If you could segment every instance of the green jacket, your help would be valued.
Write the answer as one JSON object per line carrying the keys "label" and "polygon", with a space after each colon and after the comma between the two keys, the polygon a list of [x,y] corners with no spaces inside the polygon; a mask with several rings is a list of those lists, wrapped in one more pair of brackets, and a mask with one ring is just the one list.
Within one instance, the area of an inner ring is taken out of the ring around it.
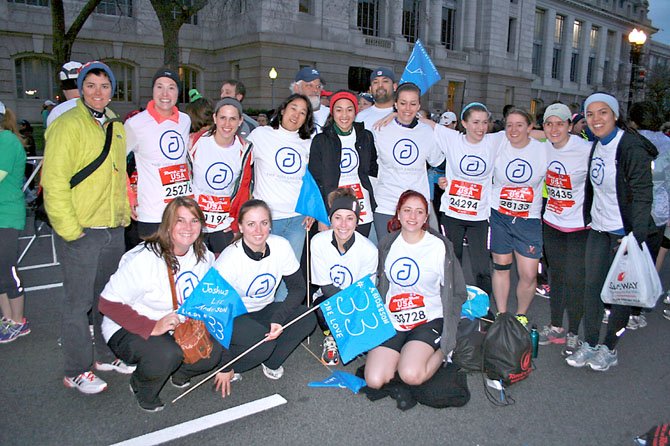
{"label": "green jacket", "polygon": [[[94,118],[80,99],[74,108],[65,113],[48,127],[45,136],[46,142],[41,183],[44,190],[45,207],[54,230],[66,241],[76,240],[81,234],[84,228],[95,227],[112,227],[127,226],[130,221],[130,209],[126,189],[126,153],[125,130],[121,123],[115,121],[110,152],[102,165],[75,188],[71,189],[69,182],[75,174],[93,161],[101,152],[104,145],[107,122],[104,127]],[[113,111],[106,109],[107,118],[117,118]]]}
{"label": "green jacket", "polygon": [[0,179],[0,228],[11,228],[21,230],[25,228],[26,214],[26,209],[23,191],[22,190],[24,174],[26,163],[26,152],[19,139],[11,131],[0,129],[0,171],[6,172],[5,178]]}

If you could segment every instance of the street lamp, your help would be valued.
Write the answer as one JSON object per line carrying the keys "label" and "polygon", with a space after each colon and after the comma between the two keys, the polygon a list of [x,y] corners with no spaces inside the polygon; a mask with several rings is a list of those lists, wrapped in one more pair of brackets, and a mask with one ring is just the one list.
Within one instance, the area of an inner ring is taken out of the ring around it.
{"label": "street lamp", "polygon": [[275,107],[274,82],[278,75],[278,73],[274,66],[269,71],[268,75],[271,81],[271,103],[273,111]]}
{"label": "street lamp", "polygon": [[633,101],[634,92],[637,88],[637,78],[640,67],[640,59],[642,51],[642,47],[646,41],[647,37],[646,33],[643,30],[633,29],[628,36],[628,40],[631,45],[630,55],[631,69],[631,73],[629,86],[628,107],[629,111]]}

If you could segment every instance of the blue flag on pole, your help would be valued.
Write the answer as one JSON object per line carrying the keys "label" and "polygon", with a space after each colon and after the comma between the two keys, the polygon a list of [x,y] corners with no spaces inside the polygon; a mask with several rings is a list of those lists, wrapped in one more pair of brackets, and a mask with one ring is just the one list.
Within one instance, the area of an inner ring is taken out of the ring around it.
{"label": "blue flag on pole", "polygon": [[210,334],[225,348],[229,348],[233,329],[233,319],[237,316],[248,312],[239,295],[235,290],[219,273],[213,266],[204,276],[190,295],[178,309],[176,313],[190,318],[204,321]]}
{"label": "blue flag on pole", "polygon": [[318,186],[309,170],[306,169],[295,210],[299,214],[312,217],[325,225],[330,226],[330,223],[327,211]]}
{"label": "blue flag on pole", "polygon": [[329,377],[323,381],[313,381],[308,384],[309,387],[326,387],[347,388],[355,394],[357,394],[361,388],[365,386],[366,384],[365,380],[349,373],[337,370],[333,372],[330,377]]}
{"label": "blue flag on pole", "polygon": [[440,75],[421,42],[417,39],[404,71],[400,79],[399,84],[410,82],[416,84],[421,90],[422,95],[426,93],[430,87],[441,79]]}
{"label": "blue flag on pole", "polygon": [[396,333],[382,298],[370,278],[366,276],[323,302],[320,305],[324,317],[337,344],[343,362],[347,363],[360,354],[366,352],[393,337]]}

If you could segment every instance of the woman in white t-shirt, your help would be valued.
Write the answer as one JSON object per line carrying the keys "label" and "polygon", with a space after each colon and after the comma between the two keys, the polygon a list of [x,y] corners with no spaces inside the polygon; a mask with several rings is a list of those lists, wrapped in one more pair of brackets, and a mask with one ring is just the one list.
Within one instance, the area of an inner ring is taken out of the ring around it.
{"label": "woman in white t-shirt", "polygon": [[203,230],[206,235],[206,242],[213,253],[217,256],[232,240],[234,235],[232,226],[231,205],[238,179],[241,173],[244,155],[249,145],[236,134],[243,122],[241,104],[235,98],[223,98],[215,105],[213,115],[214,123],[209,131],[195,141],[189,152],[192,161],[193,181],[193,190],[197,201],[205,216],[205,223]]}
{"label": "woman in white t-shirt", "polygon": [[465,106],[461,114],[461,121],[465,130],[464,134],[441,125],[434,125],[435,137],[438,145],[446,156],[445,177],[439,178],[438,183],[446,192],[442,195],[440,209],[440,223],[444,228],[446,235],[453,244],[457,258],[462,262],[463,238],[467,236],[469,246],[470,262],[476,285],[490,295],[492,294],[490,259],[488,244],[490,205],[490,199],[494,166],[499,148],[505,137],[504,132],[488,133],[490,113],[484,104],[474,102]]}
{"label": "woman in white t-shirt", "polygon": [[389,225],[393,231],[379,245],[378,288],[385,301],[396,331],[396,335],[368,353],[365,369],[365,381],[370,388],[378,389],[391,381],[397,372],[404,383],[411,385],[419,385],[431,378],[446,359],[450,357],[456,343],[456,331],[460,318],[461,306],[467,295],[465,284],[459,262],[455,258],[450,241],[428,228],[428,201],[423,194],[409,189],[401,194],[393,217]]}
{"label": "woman in white t-shirt", "polygon": [[377,207],[374,212],[374,224],[378,240],[381,241],[388,232],[388,222],[392,218],[399,196],[406,190],[416,190],[429,200],[430,195],[426,164],[438,167],[445,158],[436,143],[431,127],[418,119],[417,115],[421,107],[419,87],[412,83],[402,83],[395,92],[395,106],[397,113],[389,124],[373,131],[378,158],[378,181],[374,188]]}
{"label": "woman in white t-shirt", "polygon": [[526,313],[534,297],[539,260],[542,255],[542,227],[541,222],[542,188],[547,166],[546,161],[547,143],[542,143],[531,139],[532,119],[526,111],[514,108],[507,115],[505,129],[507,140],[503,142],[498,154],[494,168],[490,223],[491,231],[491,249],[493,260],[493,271],[492,282],[495,301],[498,312],[506,312],[511,280],[510,272],[514,255],[519,276],[516,292],[517,300],[517,319],[525,326],[528,322]]}
{"label": "woman in white t-shirt", "polygon": [[[565,104],[551,104],[545,111],[543,118],[544,133],[552,146],[548,149],[547,156],[546,185],[548,198],[543,217],[543,232],[544,252],[551,272],[550,281],[552,293],[550,301],[551,321],[540,332],[539,344],[543,345],[554,344],[565,345],[563,355],[570,355],[579,347],[577,334],[583,313],[583,301],[586,270],[584,260],[586,243],[589,229],[583,215],[584,192],[586,179],[590,144],[579,136],[571,134],[571,111]],[[567,308],[568,326],[564,328],[563,317]]]}
{"label": "woman in white t-shirt", "polygon": [[[332,191],[328,196],[328,201],[330,212],[331,229],[316,234],[311,241],[311,282],[320,287],[312,304],[317,305],[366,276],[375,276],[378,262],[377,249],[373,243],[357,231],[357,224],[359,220],[361,211],[360,201],[353,190],[349,188],[342,188]],[[339,354],[334,340],[320,310],[316,310],[319,324],[325,335],[321,360],[326,365],[337,365],[339,361]]]}
{"label": "woman in white t-shirt", "polygon": [[[284,372],[283,364],[290,354],[314,329],[316,322],[315,316],[310,314],[284,330],[282,326],[308,310],[302,303],[305,297],[306,287],[300,266],[287,240],[277,235],[271,235],[272,215],[269,207],[263,200],[248,200],[241,206],[238,217],[240,233],[235,241],[224,250],[213,265],[239,294],[248,312],[235,318],[230,350],[245,350],[265,337],[266,341],[236,363],[236,369],[243,371],[261,365],[264,373],[270,379],[280,379]],[[275,296],[279,284],[284,279],[288,290],[286,300],[277,303]]]}
{"label": "woman in white t-shirt", "polygon": [[[205,246],[201,229],[205,218],[194,199],[184,197],[177,197],[168,204],[164,211],[162,220],[156,233],[124,255],[116,272],[111,277],[101,294],[99,308],[104,317],[102,324],[103,336],[112,351],[124,362],[137,365],[130,379],[130,386],[141,409],[150,412],[161,411],[164,406],[158,395],[169,377],[173,387],[188,388],[191,378],[220,367],[231,359],[229,352],[216,341],[212,340],[213,349],[209,357],[192,364],[183,363],[183,351],[171,335],[180,322],[180,317],[174,312],[168,267],[173,271],[176,299],[180,305],[188,297],[201,278],[206,274],[215,259]],[[215,384],[224,397],[230,394],[230,382],[234,374],[232,368],[216,374]]]}

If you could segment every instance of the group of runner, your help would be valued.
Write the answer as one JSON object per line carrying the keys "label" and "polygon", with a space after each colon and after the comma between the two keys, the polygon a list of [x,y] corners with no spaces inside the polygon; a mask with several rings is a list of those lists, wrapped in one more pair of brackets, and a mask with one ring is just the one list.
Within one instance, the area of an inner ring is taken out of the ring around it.
{"label": "group of runner", "polygon": [[[491,132],[492,115],[484,103],[470,102],[460,113],[461,132],[419,116],[422,90],[412,83],[397,84],[393,70],[382,66],[372,71],[367,96],[342,89],[331,94],[328,107],[321,104],[323,81],[318,70],[308,67],[297,71],[290,93],[265,126],[257,126],[243,111],[244,86],[237,81],[226,81],[215,104],[191,90],[188,114],[179,111],[180,83],[178,73],[162,68],[152,78],[152,98],[144,110],[120,124],[108,106],[115,86],[114,74],[107,65],[96,61],[81,66],[76,80],[81,99],[48,126],[42,182],[45,200],[64,273],[63,344],[65,363],[64,384],[85,393],[99,393],[108,386],[93,370],[131,374],[130,387],[142,409],[153,412],[164,408],[158,394],[168,380],[178,388],[188,387],[191,377],[218,367],[265,336],[266,342],[252,354],[217,374],[215,383],[225,397],[240,373],[260,365],[269,379],[282,378],[284,361],[318,322],[324,332],[322,360],[327,365],[339,364],[337,345],[319,311],[284,330],[283,325],[304,312],[306,291],[317,304],[365,276],[374,276],[398,334],[369,352],[365,376],[369,387],[381,388],[398,374],[403,381],[416,386],[428,380],[455,349],[461,308],[467,296],[461,262],[466,237],[475,284],[492,296],[497,312],[508,312],[512,263],[518,271],[516,317],[526,327],[540,259],[544,254],[551,270],[551,321],[541,331],[541,344],[563,344],[568,365],[604,371],[618,363],[616,344],[629,321],[630,307],[612,305],[606,339],[600,343],[599,332],[603,309],[600,292],[620,238],[630,232],[657,252],[668,220],[667,186],[652,168],[658,149],[623,122],[616,97],[603,93],[592,94],[582,108],[593,142],[570,133],[575,118],[566,104],[551,104],[541,116],[542,129],[534,129],[535,119],[521,108],[507,109],[503,131]],[[212,265],[237,290],[249,312],[235,319],[230,349],[216,347],[207,358],[187,365],[171,333],[183,321],[173,312]],[[295,210],[306,174],[315,179],[330,217],[330,228]],[[18,288],[5,280],[8,303],[2,301],[3,335],[28,322],[15,312]],[[438,185],[444,190],[437,213],[432,207],[427,167],[445,167]],[[133,218],[143,242],[125,253],[123,229]],[[126,155],[132,153],[137,171],[136,188],[126,184]],[[665,212],[652,213],[652,200],[660,200],[658,191],[665,190]],[[306,235],[312,228],[311,257],[301,266]],[[94,354],[88,329],[90,312],[96,341]],[[310,268],[311,283],[306,285],[304,268]],[[569,326],[563,327],[563,314],[567,308]],[[583,318],[584,342],[577,336]],[[11,241],[17,240],[20,228],[13,229]]]}

